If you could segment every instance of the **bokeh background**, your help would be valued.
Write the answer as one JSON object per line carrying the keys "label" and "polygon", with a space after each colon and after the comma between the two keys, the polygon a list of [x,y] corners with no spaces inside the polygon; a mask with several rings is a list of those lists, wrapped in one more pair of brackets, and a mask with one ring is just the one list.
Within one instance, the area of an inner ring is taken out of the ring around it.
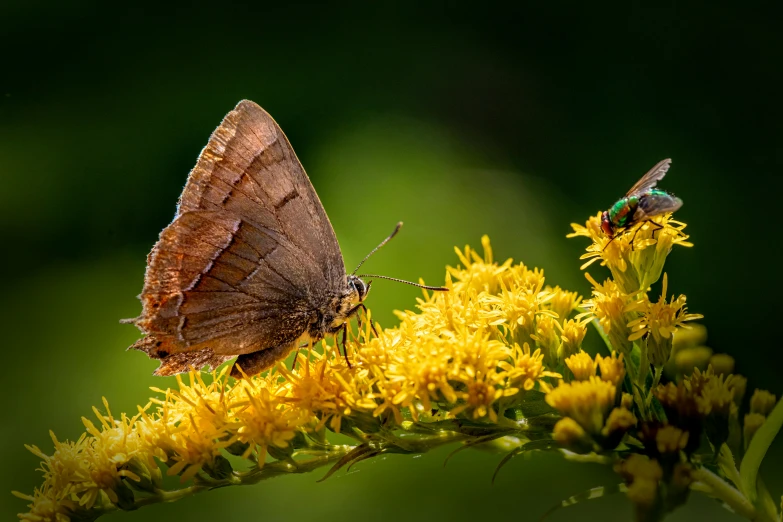
{"label": "bokeh background", "polygon": [[[116,412],[133,411],[150,396],[149,386],[165,387],[174,381],[150,376],[157,363],[126,349],[138,332],[118,319],[137,316],[146,254],[174,213],[176,199],[210,132],[239,99],[250,98],[266,108],[282,125],[309,174],[332,220],[348,266],[353,266],[402,219],[403,233],[365,265],[367,271],[434,283],[442,281],[445,264],[456,264],[453,245],[478,245],[481,234],[490,234],[497,258],[511,257],[545,269],[549,282],[589,293],[578,258],[586,243],[565,238],[569,225],[607,207],[660,158],[673,157],[673,167],[662,186],[686,201],[677,218],[687,222],[695,248],[674,250],[667,266],[672,291],[687,294],[691,311],[705,314],[711,348],[732,354],[751,385],[781,394],[779,217],[783,155],[780,10],[735,3],[670,2],[647,8],[620,2],[540,6],[473,4],[462,10],[442,5],[344,3],[340,6],[269,3],[139,7],[118,3],[10,1],[0,6],[0,156],[1,312],[5,374],[0,456],[0,510],[5,521],[25,507],[9,490],[31,491],[38,482],[37,459],[22,448],[25,442],[50,450],[49,428],[61,438],[76,438],[83,430],[81,420],[105,395]],[[554,453],[514,459],[490,485],[498,455],[463,451],[442,468],[448,449],[416,458],[395,456],[362,463],[317,485],[321,473],[277,479],[245,489],[228,488],[137,512],[112,514],[105,520],[347,520],[359,517],[382,521],[474,520],[491,514],[503,519],[536,520],[561,499],[591,487],[617,482],[611,470],[565,463]],[[376,281],[368,303],[381,324],[393,324],[393,309],[414,307],[417,289]],[[555,513],[551,521],[583,519],[628,520],[631,510],[624,498],[616,495]],[[712,501],[696,496],[670,520],[737,520]],[[761,470],[774,494],[783,493],[783,450],[778,442]],[[607,276],[594,265],[592,275]]]}

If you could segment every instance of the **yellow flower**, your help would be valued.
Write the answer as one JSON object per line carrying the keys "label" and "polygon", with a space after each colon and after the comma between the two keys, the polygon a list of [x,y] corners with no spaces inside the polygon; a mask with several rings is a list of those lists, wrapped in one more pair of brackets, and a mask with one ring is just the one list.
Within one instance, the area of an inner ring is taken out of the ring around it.
{"label": "yellow flower", "polygon": [[559,420],[554,426],[552,436],[554,440],[564,447],[579,453],[586,453],[593,450],[593,444],[591,439],[580,425],[568,416]]}
{"label": "yellow flower", "polygon": [[600,375],[602,380],[610,382],[616,386],[620,386],[625,376],[625,371],[624,356],[621,354],[617,357],[617,353],[613,353],[611,356],[603,357],[599,354],[596,355],[596,362],[600,370]]}
{"label": "yellow flower", "polygon": [[656,366],[663,366],[668,360],[671,353],[673,334],[688,321],[703,318],[700,314],[687,314],[686,299],[684,295],[667,302],[668,279],[664,273],[662,295],[657,303],[651,303],[646,295],[638,301],[632,303],[626,307],[626,312],[636,312],[642,315],[638,318],[631,321],[626,325],[634,332],[628,337],[629,341],[635,341],[646,336],[650,362]]}
{"label": "yellow flower", "polygon": [[560,325],[554,317],[546,315],[539,317],[536,323],[536,333],[530,336],[541,349],[545,356],[545,360],[550,367],[556,368],[560,361],[559,357],[560,349],[562,343],[560,329]]}
{"label": "yellow flower", "polygon": [[243,380],[241,386],[244,396],[231,406],[235,409],[236,423],[238,427],[236,431],[238,440],[249,445],[243,456],[246,458],[252,451],[256,451],[258,467],[263,466],[269,446],[286,448],[298,429],[304,426],[312,417],[312,413],[306,410],[292,407],[281,401],[278,392],[268,380],[259,379]]}
{"label": "yellow flower", "polygon": [[133,431],[134,420],[128,418],[123,414],[122,419],[115,422],[110,413],[105,417],[97,413],[102,425],[102,429],[98,430],[93,423],[85,418],[82,419],[87,430],[92,437],[92,444],[87,445],[82,453],[84,464],[90,472],[90,481],[83,484],[84,494],[80,496],[79,504],[89,509],[96,501],[100,492],[106,493],[112,503],[117,504],[119,500],[117,490],[121,485],[121,478],[127,478],[139,483],[140,477],[125,467],[140,449],[137,433]]}
{"label": "yellow flower", "polygon": [[735,363],[734,358],[727,354],[714,354],[709,361],[709,365],[711,365],[716,373],[721,374],[731,374],[734,370]]}
{"label": "yellow flower", "polygon": [[663,476],[663,471],[660,465],[656,460],[652,460],[646,456],[638,454],[632,454],[626,459],[618,464],[615,469],[620,475],[624,477],[628,485],[627,494],[628,498],[635,504],[645,507],[650,507],[656,502],[657,498],[658,483]]}
{"label": "yellow flower", "polygon": [[678,428],[672,425],[666,425],[657,430],[655,439],[657,447],[659,453],[663,454],[668,453],[676,453],[684,449],[688,443],[689,433]]}
{"label": "yellow flower", "polygon": [[673,342],[673,348],[674,352],[684,349],[702,346],[706,343],[707,337],[707,330],[704,325],[697,323],[691,323],[689,329],[680,329],[675,332]]}
{"label": "yellow flower", "polygon": [[766,420],[765,416],[759,413],[749,413],[744,416],[743,429],[744,443],[746,449],[757,431]]}
{"label": "yellow flower", "polygon": [[614,405],[616,394],[616,388],[612,383],[601,380],[597,377],[591,377],[586,381],[576,381],[569,383],[562,383],[546,395],[546,402],[551,406],[567,416],[572,418],[582,426],[588,433],[595,434],[600,433],[607,415]]}
{"label": "yellow flower", "polygon": [[566,321],[572,312],[577,309],[581,301],[581,296],[577,293],[564,290],[558,286],[552,289],[546,289],[552,294],[547,307],[555,313],[561,325],[565,325]]}
{"label": "yellow flower", "polygon": [[46,484],[41,488],[35,488],[33,495],[26,495],[15,491],[11,493],[17,497],[31,502],[28,506],[31,510],[27,513],[22,513],[18,515],[21,520],[29,522],[70,522],[71,518],[67,515],[76,508],[75,503],[68,498],[67,490],[65,491],[59,490]]}
{"label": "yellow flower", "polygon": [[547,370],[543,363],[544,357],[539,348],[532,352],[530,346],[526,343],[522,348],[517,344],[514,345],[511,357],[511,362],[501,361],[498,366],[504,371],[502,377],[506,379],[508,386],[526,391],[532,390],[537,383],[541,388],[545,392],[549,390],[549,386],[545,380],[547,378],[561,378],[560,374]]}
{"label": "yellow flower", "polygon": [[623,292],[615,282],[609,279],[603,284],[599,284],[588,272],[584,274],[593,287],[592,298],[583,303],[584,308],[589,312],[586,317],[593,316],[598,319],[600,325],[608,337],[613,348],[628,355],[633,347],[632,343],[628,340],[632,332],[627,323],[636,318],[638,314],[627,312],[627,308],[633,301],[633,297]]}
{"label": "yellow flower", "polygon": [[586,325],[590,322],[591,318],[582,318],[581,320],[571,319],[561,322],[556,325],[561,331],[560,338],[562,342],[558,352],[558,360],[563,360],[569,356],[577,353],[581,351],[581,347],[587,330]]}
{"label": "yellow flower", "polygon": [[[319,431],[327,422],[331,421],[330,427],[339,434],[342,416],[350,414],[352,408],[342,397],[344,388],[342,383],[338,378],[340,368],[334,367],[330,368],[328,358],[315,353],[311,354],[317,360],[314,364],[300,356],[299,371],[289,371],[284,364],[278,364],[277,369],[285,379],[283,387],[287,389],[284,400],[299,410],[309,411],[320,417],[320,421],[314,429]],[[376,405],[373,401],[373,410]]]}
{"label": "yellow flower", "polygon": [[602,432],[605,437],[609,437],[619,432],[623,434],[628,431],[631,427],[635,426],[637,422],[636,418],[630,410],[625,407],[616,407],[610,413]]}
{"label": "yellow flower", "polygon": [[671,214],[657,216],[651,220],[639,224],[612,239],[608,238],[601,229],[601,212],[588,219],[585,226],[574,223],[570,225],[575,230],[566,237],[585,236],[593,242],[587,248],[587,253],[580,257],[587,260],[580,268],[584,269],[593,263],[600,260],[602,265],[607,266],[611,271],[614,279],[627,295],[645,289],[657,281],[660,276],[665,260],[674,245],[693,246],[687,241],[688,237],[683,231],[686,225],[671,219]]}
{"label": "yellow flower", "polygon": [[775,395],[765,390],[756,389],[753,394],[750,400],[750,409],[751,413],[757,413],[763,416],[768,416],[776,404],[776,399]]}
{"label": "yellow flower", "polygon": [[[679,374],[690,374],[697,368],[702,369],[706,369],[713,354],[712,350],[705,346],[695,346],[673,351],[673,358],[674,366]],[[677,335],[681,331],[688,331],[686,330],[678,330]],[[675,335],[675,346],[677,337]]]}
{"label": "yellow flower", "polygon": [[569,357],[565,361],[565,363],[573,375],[575,380],[580,381],[584,381],[596,375],[596,362],[585,352],[580,352]]}
{"label": "yellow flower", "polygon": [[499,327],[509,340],[521,344],[526,342],[533,343],[536,338],[537,330],[544,326],[536,324],[539,317],[546,318],[551,322],[556,313],[543,307],[552,294],[543,290],[544,277],[536,278],[535,287],[525,283],[528,279],[526,272],[531,272],[525,268],[523,272],[517,274],[519,281],[512,281],[513,285],[508,287],[501,279],[499,294],[482,294],[479,300],[481,307],[480,318],[488,324],[494,327]]}
{"label": "yellow flower", "polygon": [[670,423],[689,430],[704,428],[711,443],[717,447],[729,438],[729,420],[731,416],[736,416],[737,408],[735,396],[745,385],[745,379],[734,375],[716,375],[710,366],[705,373],[697,369],[692,374],[676,384],[670,382],[665,385],[659,385],[653,392],[662,405]]}
{"label": "yellow flower", "polygon": [[455,416],[467,411],[472,419],[478,419],[488,416],[493,423],[498,421],[497,413],[491,405],[501,397],[515,395],[519,391],[514,388],[502,389],[498,389],[492,375],[488,375],[480,373],[466,384],[467,389],[464,391],[457,392],[459,399],[464,402],[451,410],[450,414]]}

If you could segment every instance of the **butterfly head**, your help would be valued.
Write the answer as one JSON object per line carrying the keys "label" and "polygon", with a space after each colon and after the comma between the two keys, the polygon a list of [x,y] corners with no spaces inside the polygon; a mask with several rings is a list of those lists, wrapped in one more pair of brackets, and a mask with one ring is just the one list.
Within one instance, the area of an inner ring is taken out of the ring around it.
{"label": "butterfly head", "polygon": [[358,304],[364,301],[371,287],[371,282],[366,283],[359,277],[355,275],[348,275],[349,301],[352,305]]}

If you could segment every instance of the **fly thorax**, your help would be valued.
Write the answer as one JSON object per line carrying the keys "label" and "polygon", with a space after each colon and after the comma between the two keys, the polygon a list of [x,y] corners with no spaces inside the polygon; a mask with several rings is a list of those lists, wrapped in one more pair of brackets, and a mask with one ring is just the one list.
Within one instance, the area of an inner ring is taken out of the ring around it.
{"label": "fly thorax", "polygon": [[626,226],[633,216],[638,205],[638,197],[634,196],[624,198],[616,202],[609,211],[609,216],[612,223],[616,228],[621,228]]}

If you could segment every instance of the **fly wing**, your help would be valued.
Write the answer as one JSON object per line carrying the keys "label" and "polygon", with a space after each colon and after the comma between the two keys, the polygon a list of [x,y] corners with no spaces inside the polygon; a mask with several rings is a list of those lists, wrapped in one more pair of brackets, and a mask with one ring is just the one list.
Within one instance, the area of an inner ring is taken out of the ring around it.
{"label": "fly wing", "polygon": [[656,186],[657,182],[664,178],[671,164],[671,159],[664,159],[658,163],[643,176],[627,193],[625,197],[640,195],[646,192],[650,189]]}
{"label": "fly wing", "polygon": [[639,221],[647,219],[654,216],[670,212],[675,212],[681,207],[683,203],[681,199],[670,194],[664,193],[660,190],[653,194],[647,194],[640,198],[634,217],[634,221]]}

